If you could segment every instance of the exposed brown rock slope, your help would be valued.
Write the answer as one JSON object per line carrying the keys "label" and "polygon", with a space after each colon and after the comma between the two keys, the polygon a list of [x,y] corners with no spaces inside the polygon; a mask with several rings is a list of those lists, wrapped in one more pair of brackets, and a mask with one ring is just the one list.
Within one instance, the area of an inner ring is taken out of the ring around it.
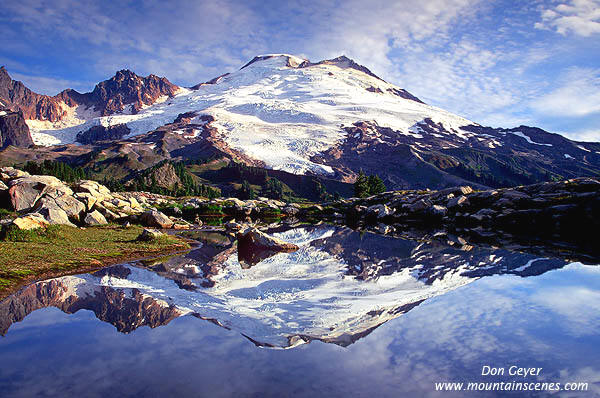
{"label": "exposed brown rock slope", "polygon": [[[8,73],[5,67],[0,67],[0,101],[7,107],[15,111],[22,110],[25,119],[45,120],[55,122],[60,120],[67,115],[67,107],[82,105],[95,110],[104,116],[124,111],[137,112],[145,105],[151,105],[161,96],[172,96],[180,89],[167,79],[158,77],[152,74],[146,77],[142,77],[129,70],[120,70],[111,78],[97,84],[92,92],[80,93],[72,89],[67,89],[54,96],[37,94],[25,86],[22,82],[13,80]],[[131,105],[131,109],[126,109],[126,105]]]}

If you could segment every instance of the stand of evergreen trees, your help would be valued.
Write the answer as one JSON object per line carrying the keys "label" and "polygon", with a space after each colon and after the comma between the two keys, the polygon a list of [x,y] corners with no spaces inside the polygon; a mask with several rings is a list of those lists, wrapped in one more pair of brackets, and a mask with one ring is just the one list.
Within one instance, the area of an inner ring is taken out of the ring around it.
{"label": "stand of evergreen trees", "polygon": [[54,176],[61,180],[69,183],[85,179],[89,179],[89,173],[83,167],[73,167],[65,163],[59,161],[45,160],[42,162],[38,163],[31,161],[27,162],[22,169],[33,175],[49,175]]}
{"label": "stand of evergreen trees", "polygon": [[244,180],[243,179],[241,188],[238,190],[237,195],[239,199],[246,200],[251,200],[255,199],[257,195],[255,190],[251,187],[250,183],[246,180]]}
{"label": "stand of evergreen trees", "polygon": [[266,197],[273,199],[280,200],[284,199],[284,192],[283,183],[279,180],[275,178],[268,177],[264,183],[261,188],[261,194]]}
{"label": "stand of evergreen trees", "polygon": [[356,197],[367,197],[381,193],[385,192],[386,190],[385,184],[384,184],[382,179],[377,175],[372,175],[368,176],[361,170],[355,183],[354,184],[354,192]]}

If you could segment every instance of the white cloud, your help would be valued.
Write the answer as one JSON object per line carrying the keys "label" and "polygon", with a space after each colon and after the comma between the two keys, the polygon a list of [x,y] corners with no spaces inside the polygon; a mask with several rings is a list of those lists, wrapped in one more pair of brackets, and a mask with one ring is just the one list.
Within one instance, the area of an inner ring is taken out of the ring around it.
{"label": "white cloud", "polygon": [[600,69],[578,68],[571,68],[559,82],[560,86],[552,91],[533,101],[531,105],[534,110],[540,113],[552,116],[581,117],[600,112]]}
{"label": "white cloud", "polygon": [[570,2],[561,4],[552,9],[545,9],[541,15],[542,20],[534,25],[537,29],[553,29],[560,34],[565,35],[572,32],[577,35],[587,37],[600,32],[600,0],[571,0]]}
{"label": "white cloud", "polygon": [[393,2],[381,0],[368,1],[350,0],[330,10],[331,14],[326,17],[317,10],[312,14],[307,27],[311,32],[312,39],[305,47],[305,51],[313,58],[327,58],[344,54],[369,67],[377,74],[392,76],[398,66],[389,53],[395,49],[412,48],[418,42],[426,40],[431,43],[446,39],[448,31],[458,19],[474,13],[479,0],[433,0],[425,2],[418,0],[409,0]]}
{"label": "white cloud", "polygon": [[582,131],[556,132],[565,136],[570,139],[578,141],[593,142],[600,142],[600,130],[580,130]]}

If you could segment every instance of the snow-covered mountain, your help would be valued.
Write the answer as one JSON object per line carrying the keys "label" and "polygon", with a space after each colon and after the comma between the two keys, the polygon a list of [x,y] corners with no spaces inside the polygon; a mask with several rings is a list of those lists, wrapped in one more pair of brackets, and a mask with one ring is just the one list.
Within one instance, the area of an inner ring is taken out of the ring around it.
{"label": "snow-covered mountain", "polygon": [[[127,125],[130,140],[174,123],[181,114],[189,117],[169,133],[185,136],[188,145],[207,140],[207,134],[221,149],[255,165],[296,174],[315,174],[351,183],[361,168],[370,173],[382,174],[388,186],[397,188],[417,185],[437,187],[462,183],[466,180],[484,185],[533,182],[546,179],[594,174],[600,172],[600,145],[595,143],[577,143],[555,134],[523,126],[512,129],[495,129],[481,126],[462,117],[424,103],[412,94],[377,77],[366,68],[343,56],[315,63],[291,55],[275,54],[256,57],[240,69],[190,88],[181,88],[152,76],[141,79],[129,71],[121,71],[111,80],[132,81],[137,83],[117,86],[102,97],[98,87],[91,93],[78,95],[105,99],[101,101],[83,100],[68,90],[53,98],[67,98],[61,105],[65,112],[57,119],[27,119],[33,140],[38,145],[74,144],[78,134],[96,126]],[[151,77],[155,86],[148,95],[144,88]]]}
{"label": "snow-covered mountain", "polygon": [[331,167],[311,161],[312,157],[329,149],[343,141],[348,133],[343,129],[360,120],[375,121],[379,126],[391,128],[404,134],[418,138],[421,133],[417,123],[429,118],[461,137],[475,134],[460,130],[460,126],[472,124],[470,121],[442,110],[422,103],[404,91],[354,66],[346,57],[314,64],[290,55],[271,55],[257,57],[238,71],[218,78],[211,84],[201,84],[194,90],[181,89],[172,99],[143,108],[137,114],[116,114],[100,116],[90,112],[86,115],[80,110],[81,117],[66,117],[55,123],[28,121],[34,142],[41,145],[73,143],[77,132],[98,124],[105,125],[125,124],[132,130],[131,135],[138,135],[172,122],[180,113],[191,112],[212,115],[215,119],[213,126],[218,129],[221,137],[228,145],[252,158],[262,161],[270,168],[299,173],[313,172],[323,174],[334,174]]}

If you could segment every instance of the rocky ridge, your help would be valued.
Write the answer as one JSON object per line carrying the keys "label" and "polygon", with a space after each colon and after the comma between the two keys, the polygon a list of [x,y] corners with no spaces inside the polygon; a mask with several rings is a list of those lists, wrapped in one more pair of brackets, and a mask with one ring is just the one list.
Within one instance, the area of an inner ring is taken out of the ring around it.
{"label": "rocky ridge", "polygon": [[139,76],[129,70],[120,70],[111,78],[97,84],[92,92],[80,93],[72,89],[67,89],[54,96],[37,94],[25,86],[22,82],[13,80],[8,73],[5,67],[0,67],[0,101],[7,107],[15,111],[22,111],[25,119],[58,122],[68,115],[68,108],[81,105],[94,110],[103,116],[124,112],[134,113],[138,112],[145,106],[154,104],[161,96],[172,97],[181,89],[164,78],[160,78],[152,74],[146,77]]}
{"label": "rocky ridge", "polygon": [[465,185],[437,191],[425,190],[392,191],[366,198],[355,198],[320,204],[296,204],[265,198],[242,200],[235,198],[208,199],[200,197],[189,197],[180,199],[142,192],[112,192],[97,182],[85,180],[69,185],[51,176],[32,176],[15,168],[0,168],[0,198],[2,206],[19,212],[15,219],[2,221],[23,229],[32,229],[51,224],[62,224],[74,226],[99,225],[109,222],[136,223],[152,228],[169,229],[186,229],[203,225],[201,219],[233,220],[223,224],[222,229],[243,237],[256,220],[293,224],[300,221],[319,222],[325,221],[390,235],[401,234],[412,229],[437,230],[444,234],[466,235],[481,241],[504,243],[510,237],[516,237],[521,241],[536,241],[540,245],[564,245],[564,249],[575,248],[584,255],[599,256],[594,233],[600,226],[600,179],[580,178],[563,181],[491,190],[477,190]]}

